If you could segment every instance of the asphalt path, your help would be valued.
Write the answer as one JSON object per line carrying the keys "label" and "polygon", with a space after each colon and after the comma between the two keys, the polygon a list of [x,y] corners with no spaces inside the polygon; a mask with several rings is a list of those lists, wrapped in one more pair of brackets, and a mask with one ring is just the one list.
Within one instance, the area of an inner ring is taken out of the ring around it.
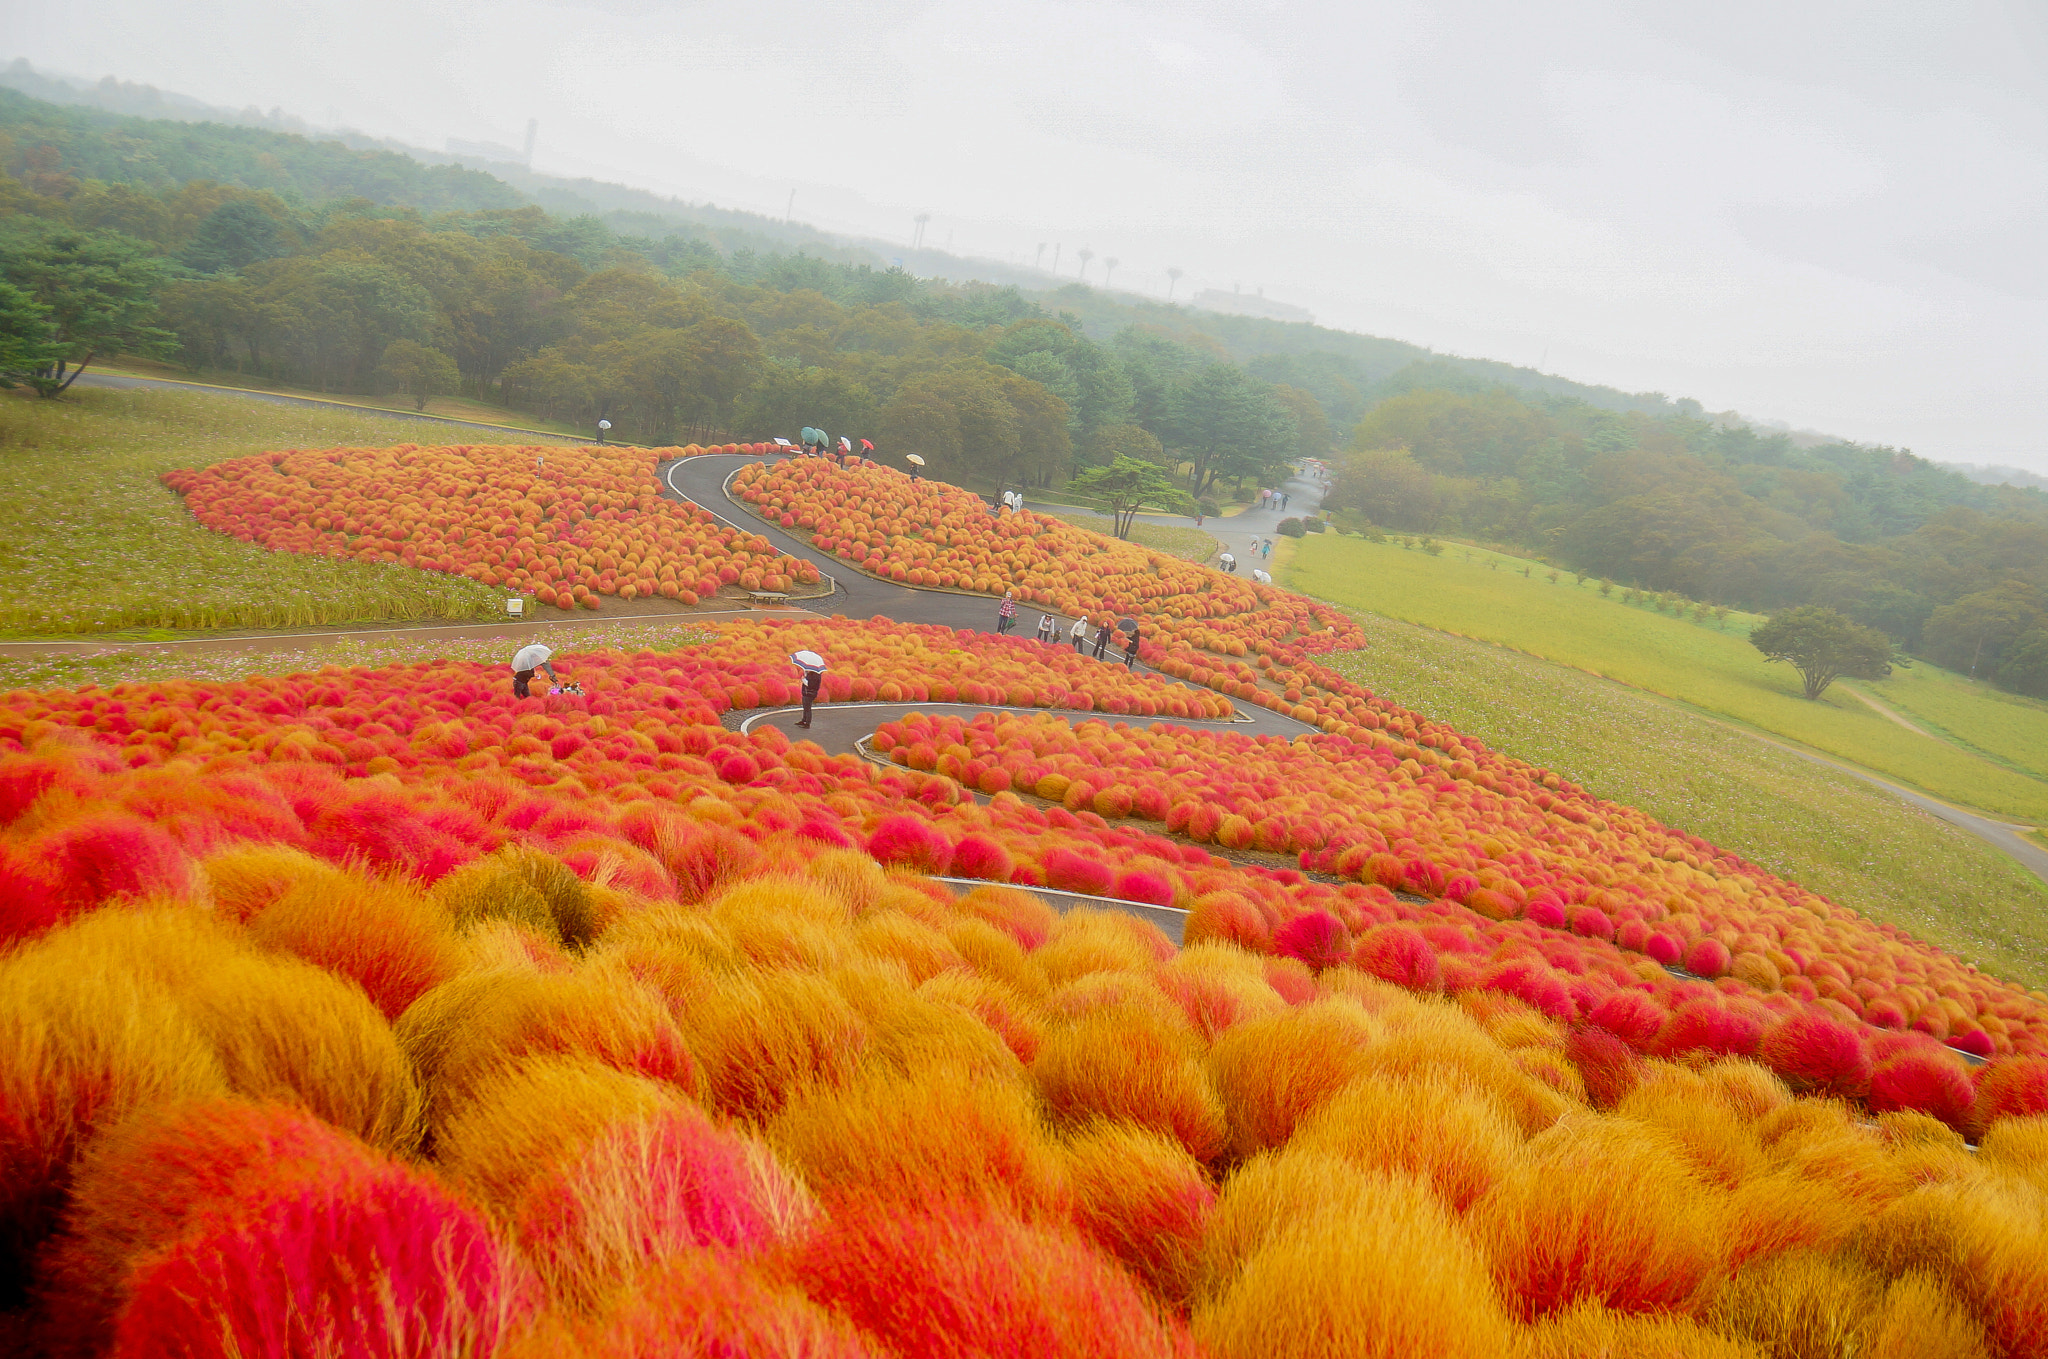
{"label": "asphalt path", "polygon": [[[941,623],[956,629],[995,632],[995,601],[875,581],[738,506],[725,494],[724,481],[739,467],[762,459],[747,455],[707,455],[669,463],[664,478],[669,495],[694,502],[736,526],[763,535],[789,555],[812,562],[836,581],[833,595],[803,604],[858,618],[881,616],[905,622]],[[2023,828],[1958,808],[1867,771],[1796,746],[1744,731],[1793,753],[1875,784],[1928,813],[1980,837],[2048,883],[2048,852],[2022,834]],[[463,428],[579,443],[574,438],[416,413],[378,410],[254,390],[89,372],[77,378],[77,385],[116,390],[202,390],[284,405],[318,409],[346,409]],[[1280,520],[1310,514],[1320,506],[1321,490],[1313,479],[1296,475],[1278,489],[1291,498],[1287,510],[1251,508],[1201,525],[1238,558],[1240,572],[1253,566],[1252,539],[1274,537]],[[1231,727],[1248,733],[1293,736],[1314,730],[1266,708],[1240,708],[1249,721]],[[1192,526],[1190,517],[1144,514],[1138,521],[1174,527]],[[1037,620],[1020,607],[1020,634],[1028,635]],[[1072,619],[1061,618],[1061,637]],[[1055,511],[1073,507],[1030,506]],[[253,639],[232,639],[246,646]]]}
{"label": "asphalt path", "polygon": [[[1233,515],[1210,518],[1197,525],[1192,515],[1138,514],[1133,522],[1176,528],[1199,528],[1219,540],[1222,550],[1235,556],[1239,574],[1248,576],[1253,569],[1270,569],[1270,558],[1256,554],[1253,547],[1254,541],[1276,539],[1279,523],[1286,519],[1313,515],[1321,504],[1322,490],[1318,481],[1309,476],[1294,474],[1276,490],[1290,498],[1286,509],[1249,507]],[[1027,508],[1051,514],[1074,511],[1076,507],[1027,501]]]}
{"label": "asphalt path", "polygon": [[[991,598],[923,589],[874,580],[797,536],[741,508],[726,494],[726,482],[739,467],[765,460],[751,455],[708,454],[669,462],[662,473],[669,492],[676,498],[691,501],[744,531],[761,534],[784,553],[815,565],[836,582],[832,595],[790,602],[815,611],[861,619],[880,617],[907,623],[941,624],[956,630],[996,632],[997,601]],[[1161,718],[1136,720],[1142,724],[1157,719],[1191,727],[1214,726],[1249,734],[1291,738],[1320,730],[1262,706],[1239,704],[1242,722],[1210,723]],[[1031,636],[1039,609],[1020,607],[1014,640],[1022,647],[1042,646]],[[822,704],[813,709],[822,723],[825,713],[855,706],[846,704]],[[1061,638],[1072,618],[1059,616]],[[874,717],[859,734],[865,734],[883,717]],[[1138,671],[1150,672],[1141,662]]]}

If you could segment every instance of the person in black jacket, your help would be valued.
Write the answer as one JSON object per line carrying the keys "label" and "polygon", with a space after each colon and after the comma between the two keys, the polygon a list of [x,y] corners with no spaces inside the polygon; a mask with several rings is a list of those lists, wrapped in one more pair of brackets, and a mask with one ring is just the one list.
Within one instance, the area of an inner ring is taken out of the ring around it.
{"label": "person in black jacket", "polygon": [[822,686],[822,678],[827,668],[822,657],[811,651],[800,651],[791,656],[804,675],[801,683],[802,717],[796,726],[808,729],[811,725],[813,704]]}

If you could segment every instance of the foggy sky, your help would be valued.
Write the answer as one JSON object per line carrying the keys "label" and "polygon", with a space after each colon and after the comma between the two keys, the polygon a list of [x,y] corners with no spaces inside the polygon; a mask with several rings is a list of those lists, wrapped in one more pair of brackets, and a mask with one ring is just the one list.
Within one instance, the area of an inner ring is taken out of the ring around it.
{"label": "foggy sky", "polygon": [[866,0],[859,5],[657,0],[365,0],[317,6],[250,0],[102,0],[89,15],[50,6],[17,12],[0,47],[44,70],[145,82],[232,108],[253,104],[437,148],[450,136],[518,145],[529,117],[540,119],[536,170],[599,177],[780,216],[794,188],[797,219],[907,242],[915,212],[932,213],[925,244],[1029,263],[1039,242],[1058,243],[1070,279],[1081,247],[1121,259],[1116,288],[1163,295],[1168,264],[1186,269],[1178,294],[1237,285],[1310,308],[1323,323],[1674,397],[1946,459],[2048,468],[2042,411],[2048,392],[2048,6],[1999,0],[1883,6],[1816,0],[1644,6],[1586,0],[1184,4]]}

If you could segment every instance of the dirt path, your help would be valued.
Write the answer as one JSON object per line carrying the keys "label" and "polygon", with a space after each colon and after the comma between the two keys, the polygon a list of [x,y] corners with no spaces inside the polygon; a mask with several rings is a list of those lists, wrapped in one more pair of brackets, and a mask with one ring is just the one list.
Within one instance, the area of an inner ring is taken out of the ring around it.
{"label": "dirt path", "polygon": [[1845,683],[1841,685],[1843,691],[1860,701],[1884,718],[1920,736],[1937,740],[1942,739],[1917,726],[1883,703],[1853,687]]}

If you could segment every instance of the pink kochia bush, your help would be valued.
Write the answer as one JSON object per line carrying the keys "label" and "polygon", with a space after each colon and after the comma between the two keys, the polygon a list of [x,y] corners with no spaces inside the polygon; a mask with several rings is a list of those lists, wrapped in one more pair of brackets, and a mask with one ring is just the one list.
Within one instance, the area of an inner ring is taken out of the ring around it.
{"label": "pink kochia bush", "polygon": [[309,1184],[239,1220],[195,1232],[136,1270],[117,1327],[116,1351],[123,1356],[219,1356],[224,1359],[263,1354],[458,1355],[488,1352],[529,1305],[520,1265],[502,1249],[480,1217],[427,1178],[394,1168],[386,1177],[364,1184]]}

